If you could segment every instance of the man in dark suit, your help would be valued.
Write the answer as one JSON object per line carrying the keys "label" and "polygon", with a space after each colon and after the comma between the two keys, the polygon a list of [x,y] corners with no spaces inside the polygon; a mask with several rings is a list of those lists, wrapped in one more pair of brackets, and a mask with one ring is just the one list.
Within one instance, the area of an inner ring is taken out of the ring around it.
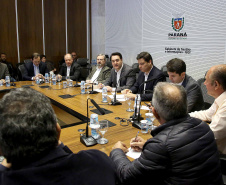
{"label": "man in dark suit", "polygon": [[75,62],[73,62],[73,59],[71,54],[69,53],[64,56],[65,62],[66,63],[63,63],[59,73],[58,77],[63,80],[66,80],[66,76],[69,76],[71,80],[76,81],[79,79],[80,75],[80,68],[81,68],[79,64]]}
{"label": "man in dark suit", "polygon": [[186,74],[186,65],[184,61],[180,59],[176,58],[174,58],[169,61],[166,66],[167,66],[167,72],[169,76],[169,80],[173,83],[181,85],[184,87],[187,94],[187,98],[188,112],[198,111],[202,109],[204,105],[204,103],[201,89],[197,82],[190,76]]}
{"label": "man in dark suit", "polygon": [[156,67],[153,64],[152,56],[147,52],[142,52],[136,56],[139,64],[140,71],[137,79],[135,84],[129,89],[126,89],[121,92],[124,94],[126,94],[126,97],[131,97],[129,98],[135,99],[136,95],[136,93],[141,94],[141,100],[144,101],[152,100],[153,91],[154,87],[158,82],[166,80],[164,74]]}
{"label": "man in dark suit", "polygon": [[44,79],[44,75],[49,72],[45,63],[41,62],[40,61],[40,54],[38,53],[33,53],[32,58],[32,62],[29,62],[24,64],[25,68],[24,74],[22,74],[23,78],[23,80],[30,80],[28,81],[35,80],[38,76],[38,78],[43,79]]}
{"label": "man in dark suit", "polygon": [[10,72],[10,76],[12,79],[12,76],[15,80],[16,76],[16,71],[11,62],[7,61],[7,57],[6,53],[1,53],[0,62],[6,64],[8,68],[9,74]]}
{"label": "man in dark suit", "polygon": [[0,124],[0,150],[5,158],[0,166],[0,184],[20,185],[29,184],[76,185],[98,185],[102,184],[107,185],[115,185],[116,182],[114,165],[108,156],[102,152],[97,150],[92,150],[80,151],[76,154],[72,153],[72,151],[59,140],[61,130],[49,99],[44,95],[30,88],[19,88],[6,94],[1,100],[0,105],[0,118],[3,124]]}
{"label": "man in dark suit", "polygon": [[99,86],[97,87],[102,88],[104,83],[104,86],[106,86],[108,91],[112,91],[112,87],[116,87],[117,85],[117,91],[121,91],[121,90],[129,88],[134,84],[135,80],[135,73],[134,73],[132,68],[126,64],[123,63],[122,57],[121,53],[117,52],[113,53],[112,52],[110,59],[111,59],[113,68],[111,69],[111,73],[110,78],[108,78],[103,84],[101,83],[97,85]]}

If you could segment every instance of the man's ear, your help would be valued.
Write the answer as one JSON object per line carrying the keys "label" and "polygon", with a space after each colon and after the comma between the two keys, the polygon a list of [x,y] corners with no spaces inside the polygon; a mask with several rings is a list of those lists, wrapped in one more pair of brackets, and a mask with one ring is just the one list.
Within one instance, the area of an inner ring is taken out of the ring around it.
{"label": "man's ear", "polygon": [[159,120],[160,118],[154,107],[152,107],[152,111],[155,117],[155,118]]}
{"label": "man's ear", "polygon": [[56,128],[58,135],[58,141],[60,139],[61,129],[60,125],[57,123],[56,124]]}
{"label": "man's ear", "polygon": [[186,72],[182,72],[181,75],[183,78],[184,80]]}

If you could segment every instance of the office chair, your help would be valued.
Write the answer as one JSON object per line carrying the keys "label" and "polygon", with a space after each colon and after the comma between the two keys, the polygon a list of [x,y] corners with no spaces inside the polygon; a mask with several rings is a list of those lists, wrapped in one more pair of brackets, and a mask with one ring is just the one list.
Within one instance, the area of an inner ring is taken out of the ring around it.
{"label": "office chair", "polygon": [[106,58],[106,64],[111,70],[113,68],[112,63],[109,58]]}
{"label": "office chair", "polygon": [[30,59],[26,59],[25,58],[24,63],[28,63],[33,61]]}
{"label": "office chair", "polygon": [[139,64],[137,63],[133,63],[132,66],[133,70],[136,74],[136,79],[137,79],[140,71],[139,66]]}
{"label": "office chair", "polygon": [[19,63],[15,66],[17,66],[17,80],[19,81],[23,81],[23,75],[21,74],[24,74],[25,70],[25,68],[24,63]]}
{"label": "office chair", "polygon": [[167,74],[167,69],[166,65],[163,65],[161,68],[162,73],[163,73],[166,78],[166,81],[169,82],[170,82],[168,72]]}
{"label": "office chair", "polygon": [[205,79],[203,78],[201,78],[197,80],[198,84],[200,85],[204,101],[204,109],[208,109],[213,103],[214,102],[214,98],[211,96],[207,94],[207,90],[205,85],[204,84]]}
{"label": "office chair", "polygon": [[81,71],[80,80],[79,78],[80,82],[82,80],[86,80],[87,76],[88,76],[91,69],[91,66],[88,62],[89,59],[85,58],[79,58],[78,57],[77,62],[81,67]]}

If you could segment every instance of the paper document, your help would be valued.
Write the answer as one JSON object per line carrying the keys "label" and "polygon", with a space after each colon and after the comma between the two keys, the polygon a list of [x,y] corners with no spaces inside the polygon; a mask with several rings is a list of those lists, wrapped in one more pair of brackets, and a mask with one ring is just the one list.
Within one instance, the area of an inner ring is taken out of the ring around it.
{"label": "paper document", "polygon": [[143,110],[150,110],[148,106],[146,106],[142,105],[141,108]]}
{"label": "paper document", "polygon": [[[124,97],[124,95],[116,95],[116,99],[119,101],[126,101]],[[109,96],[112,100],[113,99],[113,95],[108,95],[108,98]]]}
{"label": "paper document", "polygon": [[131,147],[128,149],[130,151],[126,153],[126,155],[134,159],[136,159],[140,157],[141,153],[141,152],[134,151]]}

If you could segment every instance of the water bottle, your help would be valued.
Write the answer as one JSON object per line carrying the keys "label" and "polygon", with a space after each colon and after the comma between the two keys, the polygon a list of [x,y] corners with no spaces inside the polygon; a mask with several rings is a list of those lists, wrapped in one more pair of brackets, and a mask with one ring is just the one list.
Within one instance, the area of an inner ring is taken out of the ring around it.
{"label": "water bottle", "polygon": [[38,76],[36,78],[35,76],[35,81],[38,86],[40,84],[40,80]]}
{"label": "water bottle", "polygon": [[85,94],[85,81],[81,81],[81,87],[80,85],[81,89],[81,94]]}
{"label": "water bottle", "polygon": [[0,86],[3,86],[3,82],[4,81],[0,80]]}
{"label": "water bottle", "polygon": [[10,87],[10,77],[8,76],[7,75],[5,79],[6,85],[6,87]]}
{"label": "water bottle", "polygon": [[55,85],[56,85],[56,75],[54,73],[52,76],[52,84]]}
{"label": "water bottle", "polygon": [[[137,104],[137,115],[136,116],[138,116],[138,113],[140,112],[139,109],[140,109],[141,97],[140,97],[140,94],[138,94],[135,99],[135,102],[134,102],[134,111],[135,111],[135,108]],[[134,112],[134,113],[136,113]]]}
{"label": "water bottle", "polygon": [[90,122],[91,134],[94,139],[98,139],[100,136],[97,131],[98,127],[99,129],[98,115],[96,114],[91,114],[90,118]]}
{"label": "water bottle", "polygon": [[49,74],[47,73],[45,73],[45,83],[49,83]]}
{"label": "water bottle", "polygon": [[149,126],[149,129],[152,130],[153,120],[154,120],[153,117],[153,113],[145,113],[145,117]]}
{"label": "water bottle", "polygon": [[108,102],[107,99],[107,88],[105,87],[103,87],[102,92],[102,101],[103,103],[107,103]]}

